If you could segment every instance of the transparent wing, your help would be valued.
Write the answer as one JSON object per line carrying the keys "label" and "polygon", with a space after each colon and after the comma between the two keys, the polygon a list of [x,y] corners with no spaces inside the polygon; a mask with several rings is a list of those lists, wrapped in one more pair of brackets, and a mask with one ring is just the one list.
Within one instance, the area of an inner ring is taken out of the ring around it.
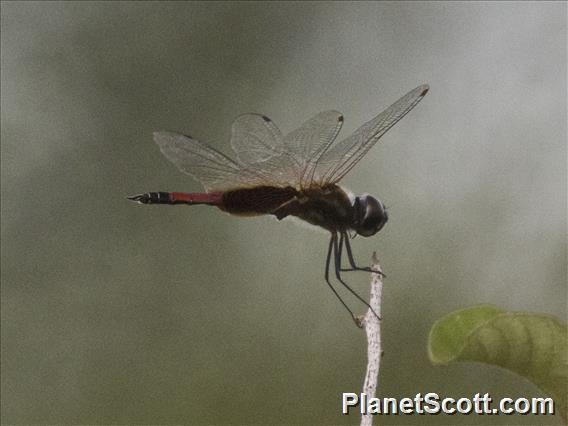
{"label": "transparent wing", "polygon": [[323,152],[333,143],[342,127],[343,122],[343,118],[342,114],[334,110],[329,110],[320,113],[308,120],[299,128],[286,135],[284,139],[284,151],[294,158],[294,162],[296,166],[296,182],[301,188],[311,182],[317,161]]}
{"label": "transparent wing", "polygon": [[325,151],[316,160],[315,169],[313,173],[313,180],[323,185],[337,182],[347,174],[379,139],[385,133],[410,111],[425,96],[429,89],[429,85],[422,85],[409,92],[372,120],[364,124],[350,136],[340,142],[328,145]]}
{"label": "transparent wing", "polygon": [[272,121],[268,117],[257,114],[243,114],[236,119],[232,125],[231,134],[231,146],[237,155],[237,160],[242,164],[249,164],[264,161],[271,157],[278,154],[282,145],[282,135],[280,131]]}
{"label": "transparent wing", "polygon": [[264,185],[301,187],[314,165],[313,159],[320,155],[335,138],[340,130],[343,119],[340,113],[336,111],[325,111],[313,117],[304,123],[297,129],[283,137],[279,130],[268,117],[256,114],[246,114],[237,118],[233,124],[232,129],[231,146],[236,153],[244,172],[251,176],[262,176]]}
{"label": "transparent wing", "polygon": [[243,167],[223,154],[213,148],[190,137],[171,132],[154,132],[154,139],[164,156],[174,164],[181,171],[200,181],[207,191],[220,190],[242,186],[254,185],[262,181],[263,177],[252,171],[243,169]]}
{"label": "transparent wing", "polygon": [[232,127],[231,145],[237,156],[238,161],[233,160],[215,149],[188,136],[170,132],[154,132],[154,139],[163,154],[181,171],[201,182],[207,191],[222,190],[236,187],[262,185],[304,187],[315,181],[321,184],[336,182],[355,165],[383,134],[415,106],[428,90],[428,86],[420,86],[406,95],[374,119],[364,125],[348,138],[339,143],[334,143],[343,123],[343,117],[339,112],[331,110],[322,112],[304,123],[301,127],[283,137],[280,131],[268,117],[256,114],[245,114],[236,119]]}

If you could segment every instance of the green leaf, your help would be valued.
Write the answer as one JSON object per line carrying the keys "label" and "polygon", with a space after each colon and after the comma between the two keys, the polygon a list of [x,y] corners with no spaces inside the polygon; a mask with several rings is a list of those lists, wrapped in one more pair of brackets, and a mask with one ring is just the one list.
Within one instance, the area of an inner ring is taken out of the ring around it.
{"label": "green leaf", "polygon": [[428,344],[429,357],[433,364],[442,365],[453,362],[472,361],[496,365],[514,372],[529,380],[555,401],[564,418],[567,418],[568,404],[567,390],[568,386],[568,335],[566,326],[552,316],[517,312],[507,312],[490,305],[482,305],[453,312],[438,320],[431,329]]}

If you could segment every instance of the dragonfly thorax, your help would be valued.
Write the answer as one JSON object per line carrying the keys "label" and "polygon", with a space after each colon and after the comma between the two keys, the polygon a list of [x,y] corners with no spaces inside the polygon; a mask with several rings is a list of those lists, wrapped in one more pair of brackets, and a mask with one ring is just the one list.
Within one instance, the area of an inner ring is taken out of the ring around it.
{"label": "dragonfly thorax", "polygon": [[385,207],[379,200],[367,194],[356,197],[351,196],[347,191],[337,185],[329,185],[324,187],[318,187],[302,190],[291,200],[278,209],[275,214],[279,219],[289,215],[296,216],[309,223],[323,228],[332,232],[344,232],[351,229],[360,235],[367,237],[375,234],[385,225],[387,218]]}

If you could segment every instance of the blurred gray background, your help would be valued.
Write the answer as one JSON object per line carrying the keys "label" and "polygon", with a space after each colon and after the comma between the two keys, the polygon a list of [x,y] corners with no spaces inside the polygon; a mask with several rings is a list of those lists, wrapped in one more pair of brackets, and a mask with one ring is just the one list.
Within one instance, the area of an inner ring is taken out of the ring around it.
{"label": "blurred gray background", "polygon": [[[246,111],[268,114],[286,133],[323,109],[339,109],[346,117],[342,138],[420,83],[429,83],[432,89],[423,102],[383,138],[342,182],[353,191],[374,193],[389,206],[390,222],[376,237],[353,241],[357,260],[364,265],[376,249],[386,273],[383,308],[384,352],[379,396],[402,397],[433,391],[452,398],[488,392],[493,396],[541,396],[538,390],[517,376],[484,365],[466,364],[434,369],[426,354],[427,332],[437,318],[455,309],[488,302],[505,309],[540,312],[566,318],[566,3],[266,3],[2,2],[1,149],[2,423],[97,424],[358,424],[358,415],[340,415],[341,392],[360,392],[366,361],[366,340],[323,282],[327,234],[270,218],[240,219],[206,207],[137,206],[124,196],[154,190],[200,191],[200,185],[168,163],[152,140],[152,131],[164,129],[188,133],[227,152],[231,120]],[[379,419],[384,424],[560,424],[559,418],[411,416]],[[347,280],[367,296],[369,276],[351,273]],[[346,296],[358,313],[364,308]]]}

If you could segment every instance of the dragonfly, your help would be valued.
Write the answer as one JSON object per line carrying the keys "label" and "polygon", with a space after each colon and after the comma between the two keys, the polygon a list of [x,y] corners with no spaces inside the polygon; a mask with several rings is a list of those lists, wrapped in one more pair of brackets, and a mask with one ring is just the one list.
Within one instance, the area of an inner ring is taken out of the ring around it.
{"label": "dragonfly", "polygon": [[[235,156],[231,158],[211,146],[186,135],[166,131],[154,132],[154,139],[163,155],[182,172],[191,176],[202,184],[206,192],[187,193],[183,192],[150,192],[127,197],[131,200],[143,204],[170,205],[209,205],[233,215],[242,216],[273,215],[279,220],[292,216],[330,232],[324,275],[326,283],[357,324],[357,318],[330,281],[330,268],[333,261],[336,280],[380,318],[364,299],[344,281],[340,272],[372,270],[368,267],[357,266],[349,239],[358,235],[368,238],[380,231],[389,218],[383,201],[366,193],[356,197],[337,183],[359,162],[384,134],[417,105],[428,92],[429,86],[424,84],[413,89],[371,120],[364,124],[343,140],[336,139],[344,121],[343,115],[335,110],[324,111],[314,116],[295,130],[285,135],[280,131],[273,121],[264,115],[251,113],[241,115],[232,123],[230,144]],[[348,268],[341,267],[345,249],[347,256]]]}

